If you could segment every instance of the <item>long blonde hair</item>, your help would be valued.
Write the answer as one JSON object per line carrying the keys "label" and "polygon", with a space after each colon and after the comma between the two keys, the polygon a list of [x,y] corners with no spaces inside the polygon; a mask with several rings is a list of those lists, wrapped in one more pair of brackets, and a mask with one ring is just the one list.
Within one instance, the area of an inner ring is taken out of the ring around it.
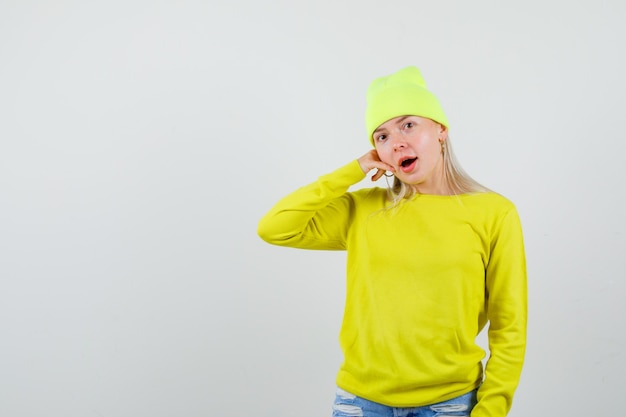
{"label": "long blonde hair", "polygon": [[[449,190],[451,195],[457,195],[461,194],[490,192],[490,190],[475,180],[463,169],[455,156],[448,136],[442,143],[443,165],[443,175],[444,181]],[[395,206],[402,201],[410,198],[418,193],[417,188],[403,182],[394,176],[394,183],[390,185],[388,190],[392,201],[392,206]]]}

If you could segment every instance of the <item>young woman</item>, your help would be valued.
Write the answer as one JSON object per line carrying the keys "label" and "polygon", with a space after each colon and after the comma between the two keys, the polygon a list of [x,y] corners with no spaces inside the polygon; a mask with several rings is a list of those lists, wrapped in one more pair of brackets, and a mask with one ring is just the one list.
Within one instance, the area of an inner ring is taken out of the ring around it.
{"label": "young woman", "polygon": [[[337,376],[337,393],[332,416],[396,417],[462,416],[483,417],[503,417],[508,413],[520,376],[525,350],[527,306],[527,281],[522,231],[516,208],[508,199],[483,187],[466,174],[454,159],[448,135],[448,121],[436,97],[428,90],[419,70],[414,67],[407,67],[393,74],[373,80],[367,92],[366,126],[369,139],[374,148],[357,159],[284,197],[261,220],[258,227],[259,236],[271,244],[308,249],[347,250],[347,296],[340,338],[344,359]],[[348,192],[349,187],[364,179],[367,173],[374,170],[373,181],[384,175],[394,175],[393,185],[387,190],[377,187]],[[483,370],[485,351],[476,344],[476,337],[487,324],[490,356]]]}

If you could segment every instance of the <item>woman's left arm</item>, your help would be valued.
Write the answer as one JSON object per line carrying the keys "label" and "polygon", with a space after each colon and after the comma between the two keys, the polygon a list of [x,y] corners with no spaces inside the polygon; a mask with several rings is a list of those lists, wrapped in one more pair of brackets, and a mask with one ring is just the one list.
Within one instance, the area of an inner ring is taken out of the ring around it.
{"label": "woman's left arm", "polygon": [[478,392],[478,403],[472,413],[472,417],[505,417],[511,408],[514,393],[518,385],[524,360],[526,344],[527,310],[527,275],[525,253],[521,224],[517,210],[513,206],[501,216],[493,228],[489,261],[486,271],[487,311],[489,322],[488,336],[490,356],[486,366],[484,382]]}

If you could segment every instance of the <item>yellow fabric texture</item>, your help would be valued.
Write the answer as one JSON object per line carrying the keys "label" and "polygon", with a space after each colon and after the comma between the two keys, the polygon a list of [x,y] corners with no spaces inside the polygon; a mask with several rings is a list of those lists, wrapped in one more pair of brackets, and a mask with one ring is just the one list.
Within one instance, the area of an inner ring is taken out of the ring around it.
{"label": "yellow fabric texture", "polygon": [[[481,193],[456,196],[419,195],[389,210],[386,190],[378,187],[349,191],[349,187],[363,179],[364,175],[357,160],[292,193],[281,200],[259,221],[258,235],[269,243],[289,247],[326,250],[347,250],[347,296],[340,338],[344,359],[337,376],[337,385],[348,392],[379,403],[395,407],[423,406],[453,398],[479,387],[478,402],[471,417],[503,417],[508,413],[520,376],[525,351],[527,304],[527,277],[521,225],[516,208],[509,200],[496,193]],[[488,321],[490,356],[484,373],[482,363],[485,353],[474,341]]]}
{"label": "yellow fabric texture", "polygon": [[395,117],[407,115],[415,115],[431,119],[449,128],[449,123],[438,99],[427,87],[419,69],[414,66],[409,66],[387,76],[380,77],[371,82],[367,91],[367,105],[365,117],[366,127],[369,141],[373,145],[373,133],[381,124]]}

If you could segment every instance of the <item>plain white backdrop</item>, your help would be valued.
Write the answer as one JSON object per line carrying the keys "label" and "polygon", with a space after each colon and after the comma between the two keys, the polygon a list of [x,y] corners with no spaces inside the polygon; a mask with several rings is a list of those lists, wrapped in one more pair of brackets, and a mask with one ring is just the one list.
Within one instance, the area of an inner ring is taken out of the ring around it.
{"label": "plain white backdrop", "polygon": [[281,196],[362,155],[369,149],[364,126],[365,92],[371,79],[416,64],[448,113],[453,144],[463,166],[478,180],[516,202],[524,225],[529,273],[530,313],[527,361],[510,417],[612,415],[623,408],[625,359],[626,225],[621,197],[626,171],[623,164],[626,29],[626,4],[622,1],[333,1],[239,0],[226,2],[185,0],[65,1],[2,0],[0,10],[0,415],[8,417],[99,417],[330,416],[335,374],[341,360],[337,339],[344,298],[344,253],[313,252],[271,247],[256,236],[257,221]]}

